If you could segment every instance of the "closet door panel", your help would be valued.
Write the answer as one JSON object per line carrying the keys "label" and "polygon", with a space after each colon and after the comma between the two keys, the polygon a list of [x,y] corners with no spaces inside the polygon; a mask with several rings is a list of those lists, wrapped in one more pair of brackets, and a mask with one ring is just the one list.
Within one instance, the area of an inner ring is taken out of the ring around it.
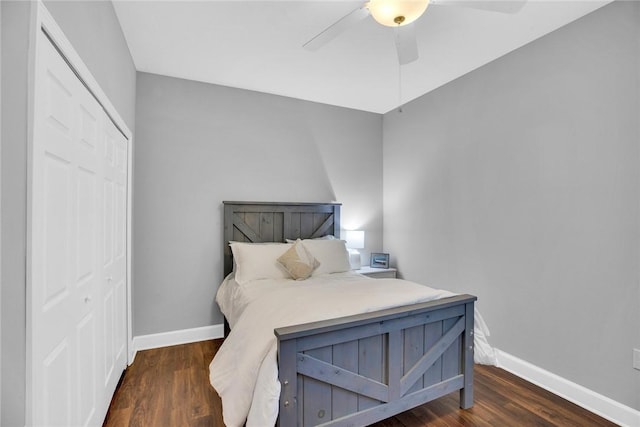
{"label": "closet door panel", "polygon": [[105,144],[102,158],[103,172],[102,178],[104,191],[103,220],[104,260],[103,267],[105,280],[103,293],[104,321],[104,334],[105,384],[106,394],[111,394],[116,388],[120,373],[126,366],[126,264],[127,260],[126,253],[127,165],[127,141],[117,128],[109,120],[104,127]]}
{"label": "closet door panel", "polygon": [[77,355],[79,378],[77,394],[78,398],[77,403],[77,408],[79,424],[83,426],[94,424],[93,422],[97,409],[96,405],[97,401],[96,397],[99,389],[97,381],[97,374],[96,370],[97,362],[96,357],[98,353],[96,335],[96,317],[94,311],[84,317],[77,327]]}
{"label": "closet door panel", "polygon": [[76,424],[73,414],[71,402],[73,398],[72,390],[74,375],[71,367],[73,355],[70,346],[69,340],[63,339],[47,356],[43,361],[42,366],[42,380],[44,388],[47,392],[42,397],[39,417],[41,421],[35,424],[39,425],[69,426]]}
{"label": "closet door panel", "polygon": [[108,387],[113,380],[114,376],[115,362],[114,337],[114,328],[115,324],[114,311],[114,295],[112,286],[108,285],[104,296],[103,305],[104,310],[103,321],[104,328],[102,337],[103,339],[104,375],[104,388]]}
{"label": "closet door panel", "polygon": [[77,423],[73,409],[74,391],[73,384],[77,383],[77,374],[73,368],[76,360],[75,349],[74,319],[68,315],[78,310],[79,306],[75,291],[75,276],[74,271],[76,255],[74,241],[76,233],[73,226],[75,218],[75,158],[73,154],[73,142],[76,135],[76,101],[73,94],[76,89],[76,82],[62,59],[50,45],[40,51],[41,67],[38,71],[39,97],[34,109],[35,114],[32,168],[32,272],[32,357],[33,399],[40,403],[34,414],[34,423],[66,425]]}
{"label": "closet door panel", "polygon": [[99,260],[100,222],[102,216],[100,210],[101,190],[99,184],[102,168],[99,158],[99,150],[103,143],[100,130],[104,125],[104,113],[95,99],[81,84],[76,95],[78,106],[78,122],[74,150],[77,166],[76,184],[77,188],[76,203],[77,218],[76,223],[76,292],[81,300],[81,307],[77,315],[81,318],[76,327],[77,376],[76,407],[78,426],[96,425],[102,421],[101,409],[98,404],[100,390],[97,373],[101,366],[99,356],[102,352],[99,340],[99,324],[102,314],[98,298],[102,282]]}
{"label": "closet door panel", "polygon": [[104,224],[103,233],[104,255],[104,267],[107,271],[112,265],[114,256],[114,184],[112,180],[106,177],[103,183],[104,192],[103,193],[103,206]]}
{"label": "closet door panel", "polygon": [[[101,425],[121,373],[126,366],[126,275],[126,259],[127,141],[115,127],[100,105],[75,74],[48,38],[43,37],[39,44],[35,79],[33,140],[31,148],[30,243],[30,382],[30,422],[35,425]],[[121,163],[125,174],[119,174]]]}
{"label": "closet door panel", "polygon": [[98,217],[97,208],[97,193],[96,176],[95,172],[81,167],[78,171],[77,189],[78,197],[77,205],[78,211],[78,220],[76,224],[78,237],[77,242],[77,259],[76,272],[77,282],[79,286],[84,286],[94,280],[97,273],[96,270],[96,248],[97,226],[96,221]]}
{"label": "closet door panel", "polygon": [[66,160],[48,151],[44,156],[44,169],[42,187],[44,201],[43,212],[43,248],[42,259],[44,266],[44,292],[43,311],[48,315],[55,316],[55,310],[63,310],[72,291],[69,260],[72,259],[71,224],[73,214],[72,209],[72,165]]}
{"label": "closet door panel", "polygon": [[127,342],[126,331],[127,326],[126,299],[126,280],[127,262],[126,251],[127,197],[128,149],[127,142],[123,135],[117,132],[115,143],[115,163],[114,171],[115,193],[115,203],[114,220],[115,224],[114,237],[114,276],[116,304],[116,311],[115,315],[116,323],[115,345],[116,355],[116,365],[121,366],[126,366],[126,346]]}

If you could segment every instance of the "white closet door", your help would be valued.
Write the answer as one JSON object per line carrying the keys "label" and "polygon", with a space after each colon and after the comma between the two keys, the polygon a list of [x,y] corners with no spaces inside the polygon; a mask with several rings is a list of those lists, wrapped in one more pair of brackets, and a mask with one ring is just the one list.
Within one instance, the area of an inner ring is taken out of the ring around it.
{"label": "white closet door", "polygon": [[104,375],[105,395],[110,398],[117,385],[121,372],[126,366],[126,263],[127,173],[127,141],[109,119],[105,127],[105,141],[102,159],[104,173],[102,177],[103,193],[103,274],[105,281],[102,301],[104,312],[103,334],[104,352]]}
{"label": "white closet door", "polygon": [[[126,141],[115,128],[98,103],[80,81],[51,43],[44,36],[38,50],[36,72],[31,173],[31,264],[30,268],[31,324],[31,420],[34,425],[59,426],[101,425],[121,372],[126,366],[126,313],[125,282],[126,256],[117,250],[127,238],[120,215],[126,215],[126,207],[120,206],[126,198],[126,165],[124,175],[117,173],[119,160],[126,164]],[[109,152],[114,153],[114,165],[109,164]],[[124,158],[119,158],[119,148],[124,150]]]}

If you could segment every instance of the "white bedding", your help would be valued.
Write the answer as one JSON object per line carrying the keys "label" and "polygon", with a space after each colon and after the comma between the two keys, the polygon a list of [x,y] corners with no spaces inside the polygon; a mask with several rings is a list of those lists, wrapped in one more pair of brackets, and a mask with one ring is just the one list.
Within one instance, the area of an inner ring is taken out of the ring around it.
{"label": "white bedding", "polygon": [[216,301],[232,329],[238,318],[248,303],[257,298],[263,293],[269,290],[269,286],[258,286],[264,282],[261,280],[250,282],[242,286],[235,281],[233,273],[230,273],[224,280],[220,286],[216,295]]}
{"label": "white bedding", "polygon": [[[210,364],[210,381],[222,399],[224,423],[229,427],[241,426],[246,422],[246,427],[274,425],[277,417],[280,391],[277,368],[275,328],[362,313],[398,306],[428,301],[455,295],[447,291],[434,289],[408,281],[393,279],[371,279],[352,272],[319,275],[303,281],[283,279],[270,279],[258,280],[239,285],[228,276],[219,289],[216,299],[233,329]],[[489,333],[476,310],[476,349],[483,355],[491,350],[483,337]]]}

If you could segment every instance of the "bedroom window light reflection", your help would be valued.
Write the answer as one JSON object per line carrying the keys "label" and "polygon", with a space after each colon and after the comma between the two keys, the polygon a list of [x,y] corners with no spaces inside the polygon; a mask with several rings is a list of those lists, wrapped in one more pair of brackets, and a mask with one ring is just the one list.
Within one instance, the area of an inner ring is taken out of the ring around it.
{"label": "bedroom window light reflection", "polygon": [[365,234],[363,230],[345,230],[345,236],[346,246],[348,250],[350,263],[352,269],[356,270],[361,268],[361,258],[359,250],[365,248],[364,242]]}

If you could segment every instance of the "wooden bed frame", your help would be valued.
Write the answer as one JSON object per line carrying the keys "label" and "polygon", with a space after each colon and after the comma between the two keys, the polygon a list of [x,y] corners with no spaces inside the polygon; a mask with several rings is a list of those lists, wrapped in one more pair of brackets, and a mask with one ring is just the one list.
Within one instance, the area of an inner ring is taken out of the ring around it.
{"label": "wooden bed frame", "polygon": [[[445,299],[301,325],[279,328],[274,331],[278,341],[278,367],[281,390],[278,425],[283,426],[364,426],[387,418],[455,391],[460,390],[460,408],[467,409],[473,405],[473,360],[474,296],[461,295]],[[288,203],[224,202],[224,260],[225,276],[232,271],[233,261],[228,241],[265,242],[282,242],[288,239],[321,237],[328,234],[340,236],[340,203]]]}

